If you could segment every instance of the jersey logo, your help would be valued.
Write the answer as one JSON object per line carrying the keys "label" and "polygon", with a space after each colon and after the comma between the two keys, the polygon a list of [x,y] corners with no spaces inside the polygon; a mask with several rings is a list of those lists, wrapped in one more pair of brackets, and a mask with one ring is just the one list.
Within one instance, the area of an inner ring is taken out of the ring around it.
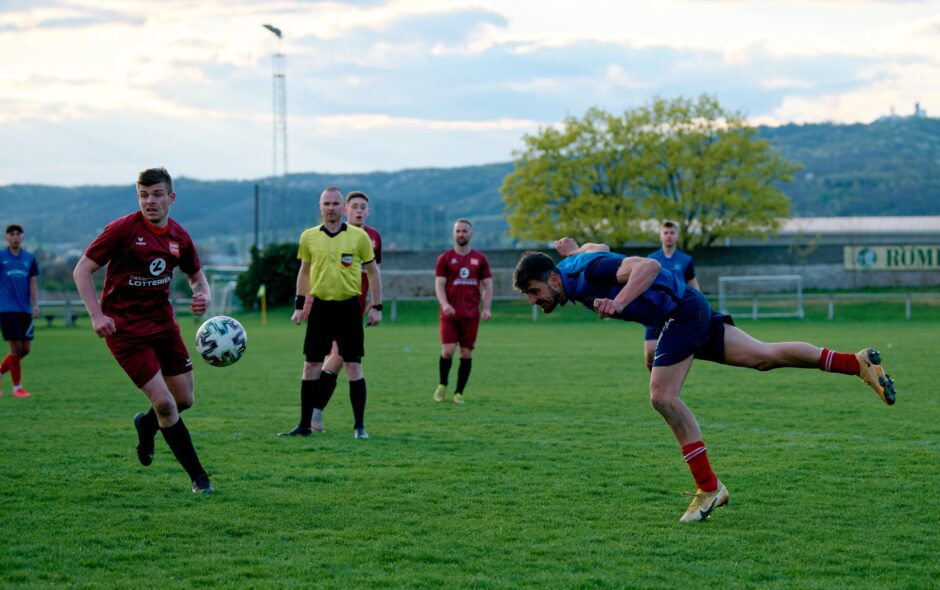
{"label": "jersey logo", "polygon": [[341,261],[344,267],[348,267],[352,265],[354,259],[353,254],[349,253],[342,253],[341,256]]}
{"label": "jersey logo", "polygon": [[176,256],[179,256],[180,252],[179,248],[179,244],[175,242],[169,242],[169,249],[170,253]]}
{"label": "jersey logo", "polygon": [[161,258],[157,258],[151,261],[149,269],[153,276],[158,276],[162,274],[166,269],[166,265],[165,261]]}
{"label": "jersey logo", "polygon": [[143,237],[144,236],[138,236],[135,245],[138,246],[146,246],[146,243]]}
{"label": "jersey logo", "polygon": [[456,258],[452,258],[450,261],[450,264],[455,264],[457,263],[457,259]]}
{"label": "jersey logo", "polygon": [[460,278],[465,279],[469,277],[470,276],[470,272],[468,268],[466,267],[461,267],[459,271],[459,274]]}
{"label": "jersey logo", "polygon": [[469,263],[473,266],[479,266],[479,260],[477,259],[471,259]]}

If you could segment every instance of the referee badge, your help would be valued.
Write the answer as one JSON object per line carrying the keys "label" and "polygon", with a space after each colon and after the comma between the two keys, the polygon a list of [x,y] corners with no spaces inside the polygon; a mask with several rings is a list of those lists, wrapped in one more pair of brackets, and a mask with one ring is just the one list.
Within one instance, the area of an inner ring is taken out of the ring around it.
{"label": "referee badge", "polygon": [[343,266],[348,267],[352,265],[354,260],[353,254],[349,253],[344,253],[340,255]]}

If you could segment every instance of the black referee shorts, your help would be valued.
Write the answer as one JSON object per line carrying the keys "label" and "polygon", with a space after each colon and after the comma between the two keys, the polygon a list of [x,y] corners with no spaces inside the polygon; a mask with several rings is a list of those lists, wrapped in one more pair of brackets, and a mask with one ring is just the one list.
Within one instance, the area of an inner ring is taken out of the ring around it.
{"label": "black referee shorts", "polygon": [[364,331],[362,321],[362,310],[358,296],[346,300],[336,301],[319,300],[315,298],[309,315],[304,346],[304,352],[307,362],[322,363],[331,350],[333,341],[337,342],[339,354],[343,357],[344,362],[359,363],[364,355]]}

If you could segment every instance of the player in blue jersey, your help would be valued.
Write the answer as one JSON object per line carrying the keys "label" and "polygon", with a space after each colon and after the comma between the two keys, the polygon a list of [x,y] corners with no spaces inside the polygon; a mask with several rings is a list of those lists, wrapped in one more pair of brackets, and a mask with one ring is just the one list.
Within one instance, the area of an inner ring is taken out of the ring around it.
{"label": "player in blue jersey", "polygon": [[710,466],[697,419],[680,398],[681,388],[695,358],[764,371],[784,367],[812,368],[859,376],[889,405],[895,402],[894,383],[880,365],[880,355],[874,348],[866,348],[856,354],[835,352],[803,342],[764,343],[755,339],[735,326],[730,316],[714,312],[699,291],[687,285],[653,259],[618,255],[602,244],[577,245],[566,238],[559,241],[560,250],[576,252],[557,264],[545,253],[525,252],[514,271],[514,285],[547,314],[570,301],[578,302],[595,311],[599,317],[632,321],[656,329],[659,334],[650,379],[651,405],[663,416],[681,447],[697,486],[695,497],[681,520],[687,522],[704,520],[714,509],[727,503],[729,494]]}
{"label": "player in blue jersey", "polygon": [[10,372],[13,385],[12,394],[16,397],[25,398],[31,396],[21,385],[21,359],[28,355],[34,335],[34,327],[33,320],[39,316],[37,277],[39,273],[37,262],[32,254],[22,249],[24,235],[23,228],[15,223],[7,226],[5,236],[8,248],[0,251],[0,327],[4,340],[9,342],[10,352],[0,364],[0,383],[5,373]]}
{"label": "player in blue jersey", "polygon": [[[662,247],[648,255],[648,257],[657,260],[664,269],[671,270],[684,282],[689,286],[701,291],[696,276],[692,257],[677,249],[678,233],[678,227],[674,222],[666,220],[661,226],[659,237]],[[647,328],[645,332],[644,345],[644,356],[648,370],[652,371],[654,354],[656,346],[656,341],[659,335],[651,328]]]}

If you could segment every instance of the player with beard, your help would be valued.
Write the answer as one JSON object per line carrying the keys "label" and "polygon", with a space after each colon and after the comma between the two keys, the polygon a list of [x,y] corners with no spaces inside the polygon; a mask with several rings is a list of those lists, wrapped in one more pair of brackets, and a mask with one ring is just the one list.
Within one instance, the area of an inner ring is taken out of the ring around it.
{"label": "player with beard", "polygon": [[896,394],[893,380],[882,370],[880,354],[873,348],[866,348],[855,354],[837,352],[802,342],[763,343],[735,326],[730,316],[714,312],[698,289],[689,288],[670,271],[664,270],[656,260],[610,253],[605,245],[594,245],[590,252],[582,250],[556,264],[550,256],[535,252],[524,252],[514,272],[514,285],[547,314],[570,301],[578,302],[595,311],[599,317],[631,321],[655,328],[659,334],[649,386],[651,403],[670,427],[696,482],[697,491],[681,522],[703,521],[714,509],[727,503],[729,494],[710,466],[700,428],[696,418],[680,398],[682,386],[695,358],[764,371],[785,367],[810,368],[858,376],[888,405],[894,404]]}
{"label": "player with beard", "polygon": [[[440,305],[439,321],[442,350],[439,362],[439,383],[432,398],[439,403],[444,400],[454,353],[459,343],[460,349],[460,361],[453,401],[457,404],[464,403],[463,394],[471,372],[472,354],[477,337],[480,319],[490,320],[493,287],[491,270],[486,256],[469,245],[473,234],[470,220],[459,219],[454,223],[453,236],[455,247],[438,256],[435,272],[435,292]],[[483,303],[482,313],[480,309],[481,290]]]}

